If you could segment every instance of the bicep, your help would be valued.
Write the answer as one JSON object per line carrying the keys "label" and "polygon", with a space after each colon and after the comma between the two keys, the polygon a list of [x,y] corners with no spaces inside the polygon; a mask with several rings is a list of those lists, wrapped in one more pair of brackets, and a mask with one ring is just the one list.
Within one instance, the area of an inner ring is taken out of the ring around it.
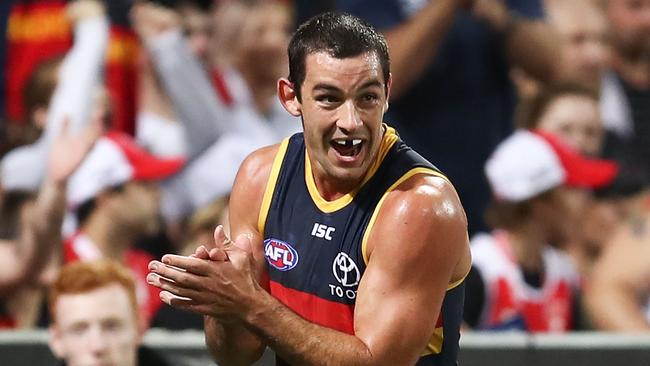
{"label": "bicep", "polygon": [[355,310],[355,334],[367,345],[374,357],[378,357],[379,362],[388,361],[399,364],[414,363],[427,344],[433,334],[447,288],[467,247],[467,238],[464,214],[459,204],[446,196],[438,197],[417,194],[406,200],[398,200],[384,208],[370,237],[373,249],[360,285]]}

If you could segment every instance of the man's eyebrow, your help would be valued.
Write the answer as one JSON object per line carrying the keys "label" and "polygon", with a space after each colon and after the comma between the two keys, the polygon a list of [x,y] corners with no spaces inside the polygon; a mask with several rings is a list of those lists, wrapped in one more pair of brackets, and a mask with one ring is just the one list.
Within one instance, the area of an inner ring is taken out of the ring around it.
{"label": "man's eyebrow", "polygon": [[379,80],[375,79],[373,80],[367,81],[366,83],[362,84],[360,88],[358,89],[363,89],[372,87],[376,87],[383,88],[384,85]]}
{"label": "man's eyebrow", "polygon": [[[312,90],[318,90],[333,91],[337,92],[341,91],[341,89],[333,85],[324,83],[318,83],[312,89]],[[372,80],[370,80],[366,82],[359,87],[359,89],[364,89],[368,88],[375,87],[383,88],[383,83],[376,79]]]}
{"label": "man's eyebrow", "polygon": [[317,90],[332,91],[339,92],[340,90],[339,88],[333,85],[324,83],[318,83],[311,89],[315,91]]}

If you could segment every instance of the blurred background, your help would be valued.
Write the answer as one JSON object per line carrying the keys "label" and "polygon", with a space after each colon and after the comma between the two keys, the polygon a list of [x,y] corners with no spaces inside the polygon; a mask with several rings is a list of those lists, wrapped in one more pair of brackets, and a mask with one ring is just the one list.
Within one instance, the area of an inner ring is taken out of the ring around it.
{"label": "blurred background", "polygon": [[396,128],[403,140],[444,172],[453,183],[467,212],[474,265],[467,279],[461,359],[463,365],[609,364],[646,365],[650,355],[650,14],[650,0],[72,0],[3,0],[0,4],[0,256],[0,364],[7,365],[57,364],[48,347],[47,331],[54,313],[48,310],[48,292],[64,265],[79,261],[114,260],[129,270],[135,280],[138,316],[149,330],[143,344],[174,364],[210,364],[203,342],[201,317],[171,309],[159,301],[157,291],[146,284],[147,262],[166,253],[190,254],[198,244],[210,241],[215,225],[228,223],[228,197],[238,166],[249,153],[302,130],[300,120],[286,114],[276,98],[276,79],[288,76],[287,44],[299,24],[319,13],[332,10],[348,12],[368,21],[387,37],[393,82],[386,122]]}

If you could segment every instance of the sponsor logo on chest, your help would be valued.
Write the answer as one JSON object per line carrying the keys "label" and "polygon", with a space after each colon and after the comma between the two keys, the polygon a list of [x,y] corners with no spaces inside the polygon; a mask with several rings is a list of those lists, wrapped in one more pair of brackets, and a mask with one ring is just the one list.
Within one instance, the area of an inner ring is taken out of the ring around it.
{"label": "sponsor logo on chest", "polygon": [[340,298],[346,298],[350,300],[355,300],[357,290],[356,288],[359,283],[361,276],[359,268],[353,259],[347,254],[343,252],[339,252],[335,258],[332,265],[332,271],[337,283],[329,283],[330,295]]}
{"label": "sponsor logo on chest", "polygon": [[324,239],[330,241],[332,240],[332,234],[337,230],[333,227],[332,227],[318,223],[314,223],[312,230],[311,235],[315,237]]}

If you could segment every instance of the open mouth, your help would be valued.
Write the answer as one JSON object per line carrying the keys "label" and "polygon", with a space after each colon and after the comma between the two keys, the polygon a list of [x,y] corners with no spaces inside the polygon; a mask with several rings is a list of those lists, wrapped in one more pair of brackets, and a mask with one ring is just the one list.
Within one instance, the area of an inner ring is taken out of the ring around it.
{"label": "open mouth", "polygon": [[331,147],[336,151],[339,156],[344,157],[353,158],[359,155],[361,151],[363,144],[363,140],[359,139],[335,139],[330,142]]}

